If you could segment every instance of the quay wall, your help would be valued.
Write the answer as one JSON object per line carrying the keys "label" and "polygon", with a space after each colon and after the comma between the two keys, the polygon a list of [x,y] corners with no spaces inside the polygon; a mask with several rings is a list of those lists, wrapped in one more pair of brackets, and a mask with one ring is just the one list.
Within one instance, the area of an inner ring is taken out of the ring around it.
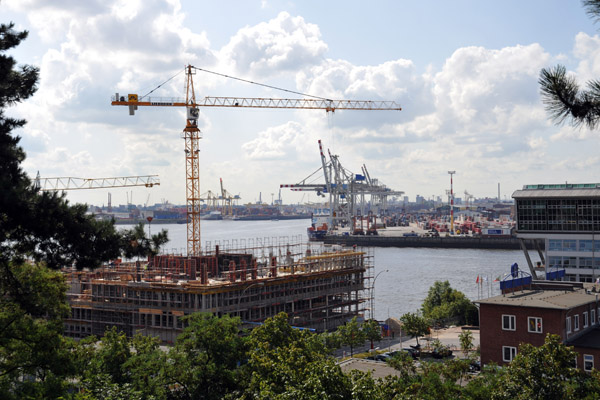
{"label": "quay wall", "polygon": [[[327,235],[323,241],[327,244],[336,244],[348,246],[393,247],[411,247],[434,248],[462,248],[485,249],[497,249],[520,250],[521,246],[519,240],[515,238],[471,237],[400,237],[360,235],[351,236],[349,235]],[[536,250],[533,241],[529,240],[525,240],[526,245],[529,250]],[[540,245],[543,250],[544,243],[541,241]]]}

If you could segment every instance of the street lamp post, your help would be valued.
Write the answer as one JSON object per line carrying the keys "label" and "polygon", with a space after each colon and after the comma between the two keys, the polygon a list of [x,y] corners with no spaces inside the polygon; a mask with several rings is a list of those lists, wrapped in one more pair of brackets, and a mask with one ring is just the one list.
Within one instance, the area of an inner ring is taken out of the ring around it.
{"label": "street lamp post", "polygon": [[241,312],[240,307],[241,299],[247,290],[251,288],[252,287],[261,286],[261,287],[265,285],[265,283],[263,282],[256,282],[249,285],[243,289],[238,298],[237,309],[238,315],[241,319]]}
{"label": "street lamp post", "polygon": [[371,304],[371,319],[375,319],[374,316],[374,301],[375,287],[375,283],[380,274],[385,273],[383,272],[388,272],[390,271],[386,269],[377,273],[373,281],[372,287]]}

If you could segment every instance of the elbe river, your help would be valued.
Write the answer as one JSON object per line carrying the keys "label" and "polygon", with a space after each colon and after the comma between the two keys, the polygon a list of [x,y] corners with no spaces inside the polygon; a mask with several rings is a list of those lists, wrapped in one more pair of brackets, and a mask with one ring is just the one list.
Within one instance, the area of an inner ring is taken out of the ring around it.
{"label": "elbe river", "polygon": [[[520,268],[528,271],[525,257],[522,251],[518,250],[446,249],[422,248],[372,248],[373,276],[377,276],[375,281],[374,300],[374,314],[376,319],[381,320],[391,317],[398,317],[407,312],[417,312],[430,287],[436,280],[443,281],[448,280],[452,287],[464,293],[469,299],[474,300],[500,294],[498,282],[492,282],[498,277],[510,272],[510,266],[516,262]],[[201,246],[238,242],[245,241],[249,243],[258,239],[289,238],[291,243],[300,240],[307,241],[306,230],[310,223],[309,219],[294,220],[262,221],[238,221],[226,220],[216,221],[202,220],[201,225]],[[150,225],[151,233],[156,233],[162,229],[167,229],[170,242],[161,249],[164,253],[186,254],[187,232],[185,224],[155,224]],[[534,262],[538,260],[538,253],[529,251]],[[127,225],[117,225],[118,229],[131,228]],[[477,283],[478,275],[481,283]]]}

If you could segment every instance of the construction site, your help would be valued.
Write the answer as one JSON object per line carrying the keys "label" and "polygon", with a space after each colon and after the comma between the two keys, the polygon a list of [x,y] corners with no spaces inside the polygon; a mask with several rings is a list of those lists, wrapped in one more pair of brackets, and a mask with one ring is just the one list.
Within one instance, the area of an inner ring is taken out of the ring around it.
{"label": "construction site", "polygon": [[368,284],[372,278],[372,254],[352,248],[331,247],[281,238],[234,242],[229,246],[215,245],[200,256],[160,255],[143,262],[115,262],[93,271],[64,270],[69,287],[68,298],[71,308],[71,317],[65,320],[65,335],[78,338],[94,335],[101,336],[113,326],[130,336],[138,334],[157,337],[164,343],[173,343],[186,325],[181,318],[195,312],[207,312],[219,316],[227,314],[240,317],[245,325],[256,324],[281,312],[288,313],[290,325],[321,332],[334,329],[356,316],[366,316],[373,293]]}
{"label": "construction site", "polygon": [[[219,316],[227,314],[240,317],[247,324],[259,323],[281,312],[287,312],[291,326],[319,331],[332,330],[356,316],[365,316],[365,312],[372,309],[372,287],[368,284],[372,277],[372,255],[355,248],[344,250],[339,246],[329,247],[299,239],[291,240],[284,238],[235,241],[201,247],[201,210],[199,141],[201,137],[198,121],[201,107],[316,109],[331,112],[338,110],[402,110],[394,101],[368,101],[334,100],[305,95],[305,99],[278,99],[227,97],[206,97],[197,101],[192,76],[197,72],[211,73],[227,78],[231,77],[188,65],[185,69],[186,85],[186,99],[149,97],[159,86],[143,96],[133,93],[123,96],[116,92],[111,101],[112,106],[126,106],[131,116],[141,107],[173,107],[186,109],[186,124],[182,134],[185,142],[187,254],[161,254],[144,261],[116,261],[93,271],[64,270],[69,285],[68,298],[71,308],[71,317],[65,321],[65,334],[77,338],[93,335],[102,336],[107,329],[115,327],[129,336],[139,333],[160,338],[163,343],[172,343],[185,326],[184,316],[197,312],[207,312]],[[328,182],[326,188],[331,193],[336,182]]]}

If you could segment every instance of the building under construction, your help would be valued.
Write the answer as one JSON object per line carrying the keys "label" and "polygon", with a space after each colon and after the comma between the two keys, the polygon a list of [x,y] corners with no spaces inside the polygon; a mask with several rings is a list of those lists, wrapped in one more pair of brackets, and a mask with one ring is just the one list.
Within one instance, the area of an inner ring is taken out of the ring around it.
{"label": "building under construction", "polygon": [[93,271],[65,270],[69,286],[68,297],[71,308],[71,317],[65,321],[65,334],[78,338],[93,335],[102,336],[106,329],[114,326],[129,336],[139,333],[160,338],[165,343],[173,342],[184,326],[181,317],[196,312],[209,312],[219,316],[228,314],[241,317],[243,322],[258,323],[281,312],[288,313],[290,325],[322,331],[334,329],[355,316],[364,315],[372,295],[372,290],[367,283],[372,277],[372,255],[353,249],[331,248],[318,244],[265,239],[236,242],[213,246],[199,256],[159,255],[147,262],[115,262]]}

